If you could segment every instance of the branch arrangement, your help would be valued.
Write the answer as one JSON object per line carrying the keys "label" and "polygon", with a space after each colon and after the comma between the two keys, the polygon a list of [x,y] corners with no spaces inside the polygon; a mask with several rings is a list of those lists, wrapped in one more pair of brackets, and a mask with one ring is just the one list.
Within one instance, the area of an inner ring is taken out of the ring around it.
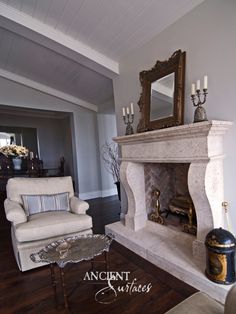
{"label": "branch arrangement", "polygon": [[101,155],[104,162],[104,165],[107,171],[112,174],[114,182],[120,181],[120,173],[119,175],[120,170],[120,166],[118,154],[118,146],[115,142],[109,143],[106,141],[104,145],[102,147],[102,151]]}

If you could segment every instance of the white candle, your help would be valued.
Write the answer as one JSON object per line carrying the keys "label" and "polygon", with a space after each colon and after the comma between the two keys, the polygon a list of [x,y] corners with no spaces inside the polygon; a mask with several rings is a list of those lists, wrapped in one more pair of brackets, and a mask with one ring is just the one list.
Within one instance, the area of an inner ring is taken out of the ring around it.
{"label": "white candle", "polygon": [[30,152],[30,159],[31,161],[34,157],[34,153],[32,152]]}
{"label": "white candle", "polygon": [[133,103],[131,101],[131,113],[133,116],[134,112]]}
{"label": "white candle", "polygon": [[191,89],[191,95],[195,95],[196,90],[195,89],[195,84],[192,84]]}
{"label": "white candle", "polygon": [[204,89],[207,89],[208,87],[208,77],[206,74],[204,77]]}
{"label": "white candle", "polygon": [[200,80],[197,80],[196,87],[197,90],[200,90]]}
{"label": "white candle", "polygon": [[127,114],[128,116],[129,114],[129,107],[126,108]]}
{"label": "white candle", "polygon": [[123,117],[125,117],[125,108],[123,106]]}

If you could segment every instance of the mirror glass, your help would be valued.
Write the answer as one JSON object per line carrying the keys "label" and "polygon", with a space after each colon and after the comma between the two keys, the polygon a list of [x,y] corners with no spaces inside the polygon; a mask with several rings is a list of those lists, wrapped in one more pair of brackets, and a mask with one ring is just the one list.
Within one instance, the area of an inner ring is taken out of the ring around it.
{"label": "mirror glass", "polygon": [[150,121],[152,121],[173,116],[174,108],[174,91],[175,73],[171,73],[171,74],[165,76],[151,83],[151,92],[150,113]]}
{"label": "mirror glass", "polygon": [[14,145],[24,146],[28,148],[30,152],[32,150],[35,154],[39,156],[38,147],[38,142],[37,129],[35,128],[22,127],[2,126],[0,124],[0,147],[13,144]]}
{"label": "mirror glass", "polygon": [[154,66],[149,70],[144,70],[139,73],[139,77],[142,89],[138,103],[141,116],[137,128],[137,132],[143,132],[175,126],[183,124],[184,120],[184,107],[185,73],[185,65],[186,53],[180,50],[176,50],[168,60],[161,61],[157,60]]}
{"label": "mirror glass", "polygon": [[22,145],[22,135],[17,133],[14,133],[0,132],[0,147],[6,146],[9,145]]}

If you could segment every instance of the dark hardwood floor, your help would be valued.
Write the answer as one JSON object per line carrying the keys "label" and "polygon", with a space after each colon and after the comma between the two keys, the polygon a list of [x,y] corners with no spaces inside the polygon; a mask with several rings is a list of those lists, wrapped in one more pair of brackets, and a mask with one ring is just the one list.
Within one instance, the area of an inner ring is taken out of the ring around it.
{"label": "dark hardwood floor", "polygon": [[106,225],[120,220],[120,203],[117,196],[110,196],[112,197],[101,198],[91,199],[93,200],[88,200],[88,202],[90,206],[89,211],[88,209],[87,214],[91,216],[93,220],[93,232],[96,233],[104,233],[105,231],[104,225],[105,226]]}
{"label": "dark hardwood floor", "polygon": [[[10,236],[10,224],[6,221],[3,208],[1,203],[0,228],[0,237],[1,241],[0,252],[0,314],[14,313],[17,314],[30,313],[35,314],[48,313],[105,313],[119,314],[122,313],[128,314],[145,313],[164,313],[190,295],[195,292],[195,289],[178,280],[169,274],[161,270],[115,242],[112,244],[109,256],[110,271],[130,271],[129,282],[137,277],[137,284],[146,284],[151,283],[152,287],[149,293],[142,293],[134,292],[130,294],[124,292],[118,294],[116,301],[110,304],[101,304],[95,301],[94,294],[101,289],[101,285],[93,285],[85,282],[78,287],[69,299],[70,310],[67,312],[63,309],[63,299],[61,293],[59,296],[60,306],[56,307],[50,281],[50,272],[48,266],[22,273],[17,268],[13,254]],[[120,206],[117,198],[106,198],[104,199],[89,200],[90,206],[89,213],[93,218],[94,228],[94,232],[104,232],[104,225],[110,223],[119,219]],[[90,268],[90,262],[83,262],[75,265],[68,265],[65,269],[65,276],[67,284],[70,285],[76,281],[83,278],[85,274]],[[103,270],[103,264],[97,264],[97,270]]]}

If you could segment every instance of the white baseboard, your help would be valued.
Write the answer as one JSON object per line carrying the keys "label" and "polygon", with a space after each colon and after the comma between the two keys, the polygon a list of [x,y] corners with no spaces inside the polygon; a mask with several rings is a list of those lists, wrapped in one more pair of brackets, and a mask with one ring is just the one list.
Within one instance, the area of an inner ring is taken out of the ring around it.
{"label": "white baseboard", "polygon": [[93,191],[91,192],[79,193],[79,198],[83,200],[94,199],[92,198],[97,198],[101,197],[101,191]]}
{"label": "white baseboard", "polygon": [[106,197],[114,195],[117,195],[117,189],[115,188],[111,189],[99,191],[95,191],[82,193],[79,193],[79,198],[83,200],[94,199],[92,198]]}
{"label": "white baseboard", "polygon": [[115,188],[111,189],[109,189],[101,191],[102,195],[101,193],[101,197],[109,197],[107,196],[117,195],[117,189]]}

